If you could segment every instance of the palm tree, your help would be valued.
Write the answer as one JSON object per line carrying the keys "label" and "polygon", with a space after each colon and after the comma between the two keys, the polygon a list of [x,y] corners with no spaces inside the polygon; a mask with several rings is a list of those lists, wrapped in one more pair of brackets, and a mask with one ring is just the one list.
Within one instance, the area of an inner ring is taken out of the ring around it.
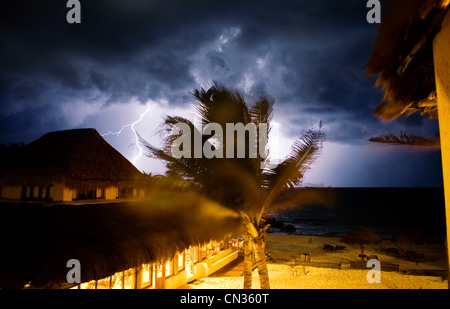
{"label": "palm tree", "polygon": [[[182,117],[167,116],[161,127],[163,146],[158,149],[142,140],[148,151],[148,156],[162,160],[168,169],[168,174],[175,175],[191,182],[204,194],[241,214],[245,226],[244,239],[244,288],[252,288],[252,271],[254,265],[258,270],[261,288],[266,289],[270,288],[268,272],[265,256],[265,247],[268,225],[263,218],[264,213],[281,205],[285,206],[295,202],[295,195],[288,190],[300,184],[305,174],[320,153],[325,136],[322,130],[322,123],[317,127],[309,130],[293,144],[291,152],[284,161],[275,166],[267,165],[269,150],[262,137],[268,136],[274,100],[267,96],[262,96],[249,108],[240,93],[215,82],[213,86],[207,90],[202,89],[193,91],[193,95],[197,100],[197,111],[201,121],[200,127],[215,123],[225,128],[227,124],[267,124],[267,126],[262,126],[266,131],[257,130],[256,141],[250,139],[244,144],[245,156],[237,157],[236,152],[241,140],[225,130],[219,138],[215,135],[207,134],[192,122]],[[183,150],[189,149],[194,154],[194,139],[200,138],[203,146],[216,151],[222,150],[222,154],[231,153],[231,146],[235,156],[222,158],[218,156],[207,158],[204,154],[176,157],[172,154],[173,146],[184,132],[175,130],[180,123],[189,128],[191,144],[178,145]],[[256,156],[250,156],[251,141],[264,150],[258,151]]]}

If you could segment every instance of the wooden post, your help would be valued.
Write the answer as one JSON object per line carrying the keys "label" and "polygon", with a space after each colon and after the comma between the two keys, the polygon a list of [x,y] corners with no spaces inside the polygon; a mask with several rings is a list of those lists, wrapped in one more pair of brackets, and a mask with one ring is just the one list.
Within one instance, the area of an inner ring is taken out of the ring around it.
{"label": "wooden post", "polygon": [[[434,64],[437,98],[440,133],[443,176],[446,211],[446,220],[447,228],[446,245],[450,238],[450,63],[450,14],[447,12],[446,16],[443,21],[441,31],[435,36],[433,44]],[[447,254],[447,266],[450,270],[450,263],[448,259],[450,255],[448,244],[446,246]]]}
{"label": "wooden post", "polygon": [[202,249],[203,245],[199,244],[197,247],[198,257],[198,262],[201,262],[202,260]]}
{"label": "wooden post", "polygon": [[150,282],[150,286],[154,286],[155,282],[153,279],[153,272],[154,274],[153,267],[153,262],[149,267],[149,274]]}
{"label": "wooden post", "polygon": [[196,265],[195,256],[195,250],[197,250],[197,248],[198,247],[194,246],[190,248],[190,265],[191,263],[190,267],[191,268],[190,271],[192,274],[195,274],[195,263]]}
{"label": "wooden post", "polygon": [[[159,262],[156,264],[155,275],[155,289],[164,289],[165,287],[165,274],[166,270],[165,267],[165,263]],[[158,278],[158,268],[161,267],[162,275],[162,276]]]}
{"label": "wooden post", "polygon": [[141,289],[142,277],[142,265],[140,265],[135,268],[135,277],[134,288],[137,289]]}
{"label": "wooden post", "polygon": [[178,253],[175,253],[173,260],[173,275],[177,275],[178,273]]}
{"label": "wooden post", "polygon": [[186,264],[186,250],[183,250],[182,254],[181,252],[182,256],[182,270],[185,270],[186,266],[185,268]]}

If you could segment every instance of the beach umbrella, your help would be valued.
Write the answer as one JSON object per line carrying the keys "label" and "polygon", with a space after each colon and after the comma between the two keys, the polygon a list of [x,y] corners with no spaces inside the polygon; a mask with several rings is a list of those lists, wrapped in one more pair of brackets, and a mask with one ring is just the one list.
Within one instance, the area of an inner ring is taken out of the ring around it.
{"label": "beach umbrella", "polygon": [[391,240],[393,242],[401,242],[408,243],[409,245],[410,251],[412,251],[412,243],[419,244],[429,243],[430,241],[428,238],[415,229],[411,227],[407,227],[396,234],[394,236]]}
{"label": "beach umbrella", "polygon": [[345,235],[344,235],[340,241],[349,244],[359,244],[361,249],[361,257],[364,262],[364,245],[367,244],[378,244],[382,242],[382,239],[372,232],[365,228],[361,226],[359,226],[353,230]]}

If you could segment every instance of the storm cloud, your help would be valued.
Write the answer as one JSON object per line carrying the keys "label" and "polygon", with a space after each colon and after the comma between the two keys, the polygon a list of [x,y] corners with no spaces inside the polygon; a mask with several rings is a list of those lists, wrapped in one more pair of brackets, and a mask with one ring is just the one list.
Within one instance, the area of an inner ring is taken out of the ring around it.
{"label": "storm cloud", "polygon": [[[91,126],[94,118],[101,122],[102,116],[111,106],[163,101],[168,114],[175,108],[183,109],[194,102],[191,92],[197,88],[210,86],[214,80],[242,91],[250,101],[265,92],[275,99],[275,120],[283,123],[282,133],[289,137],[295,137],[320,121],[324,121],[328,141],[350,144],[355,144],[377,135],[401,130],[427,136],[438,131],[438,123],[418,116],[403,118],[389,124],[382,123],[371,114],[381,100],[383,94],[373,87],[374,79],[365,77],[365,66],[374,43],[378,26],[366,22],[366,1],[359,0],[337,1],[290,0],[274,1],[201,0],[197,1],[170,0],[107,0],[81,1],[81,24],[68,24],[66,20],[66,1],[42,1],[6,0],[1,3],[0,98],[0,143],[29,142],[49,131]],[[120,127],[122,119],[117,119],[114,127]]]}

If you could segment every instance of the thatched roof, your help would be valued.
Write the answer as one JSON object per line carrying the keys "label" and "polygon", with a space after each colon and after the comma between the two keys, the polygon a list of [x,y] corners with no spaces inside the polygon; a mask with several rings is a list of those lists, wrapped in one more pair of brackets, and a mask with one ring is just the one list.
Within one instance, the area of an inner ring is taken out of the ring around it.
{"label": "thatched roof", "polygon": [[130,184],[143,184],[144,176],[123,156],[103,139],[95,129],[78,129],[72,130],[51,132],[12,153],[9,158],[0,164],[0,185],[38,185],[47,186],[59,182],[65,182],[68,186],[81,188],[88,187],[96,187],[103,188],[111,185]]}
{"label": "thatched roof", "polygon": [[405,113],[413,113],[418,111],[433,118],[437,118],[436,92],[432,45],[434,36],[439,32],[448,7],[448,0],[390,0],[387,4],[373,50],[367,65],[367,75],[379,75],[375,86],[382,88],[385,94],[383,103],[375,110],[375,114],[383,120],[390,121]]}
{"label": "thatched roof", "polygon": [[428,238],[421,233],[415,229],[411,227],[408,227],[404,229],[395,234],[392,239],[393,242],[398,242],[413,243],[420,244],[427,243],[431,242]]}
{"label": "thatched roof", "polygon": [[378,244],[382,242],[382,239],[372,232],[365,228],[361,226],[359,226],[353,230],[342,237],[341,242],[347,243],[350,244],[356,244],[360,245],[365,244]]}
{"label": "thatched roof", "polygon": [[0,288],[21,288],[30,280],[32,287],[48,287],[54,284],[66,283],[66,276],[70,268],[65,267],[69,259],[79,259],[81,266],[81,282],[104,278],[120,271],[146,263],[171,259],[177,251],[181,251],[190,246],[207,242],[212,239],[221,240],[226,233],[235,233],[240,227],[240,216],[235,213],[191,192],[165,192],[156,193],[150,200],[120,203],[85,205],[65,205],[42,207],[35,204],[0,204],[1,217],[5,219],[0,226],[0,242],[2,246],[2,253],[0,257]]}

